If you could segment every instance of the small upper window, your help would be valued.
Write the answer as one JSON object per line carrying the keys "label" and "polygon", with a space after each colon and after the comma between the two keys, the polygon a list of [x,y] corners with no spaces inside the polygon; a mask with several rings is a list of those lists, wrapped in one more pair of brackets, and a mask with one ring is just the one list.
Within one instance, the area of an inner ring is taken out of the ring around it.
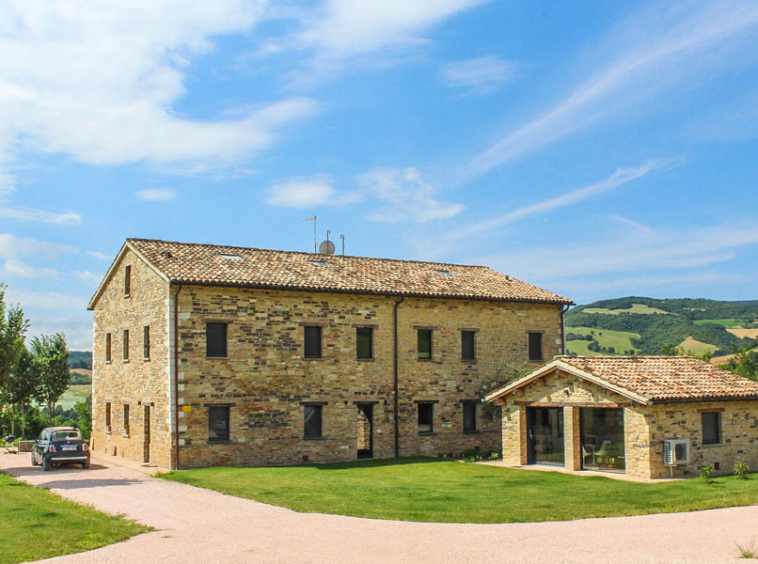
{"label": "small upper window", "polygon": [[304,326],[304,357],[309,359],[322,358],[322,331],[320,326]]}
{"label": "small upper window", "polygon": [[131,265],[126,265],[124,273],[124,292],[125,296],[129,296],[131,292]]}
{"label": "small upper window", "polygon": [[230,260],[239,261],[243,260],[241,256],[237,254],[229,253],[219,253],[220,257],[226,260]]}
{"label": "small upper window", "polygon": [[702,420],[703,438],[702,443],[705,445],[721,443],[721,431],[720,412],[706,412],[702,414]]}
{"label": "small upper window", "polygon": [[123,360],[129,360],[129,329],[125,329],[123,332],[122,342],[123,348]]}
{"label": "small upper window", "polygon": [[542,334],[535,332],[529,332],[528,335],[528,352],[530,361],[539,361],[543,360],[542,341]]}
{"label": "small upper window", "polygon": [[475,345],[475,331],[467,331],[463,330],[465,331],[461,331],[462,347],[462,360],[475,360],[476,356]]}
{"label": "small upper window", "polygon": [[418,359],[432,359],[432,330],[426,329],[418,329]]}
{"label": "small upper window", "polygon": [[356,329],[357,347],[357,359],[373,359],[373,329],[366,327],[360,327]]}
{"label": "small upper window", "polygon": [[150,326],[144,326],[143,331],[143,358],[146,360],[150,359]]}
{"label": "small upper window", "polygon": [[111,362],[112,344],[112,338],[111,333],[107,333],[106,335],[105,344],[105,361],[107,362]]}
{"label": "small upper window", "polygon": [[206,323],[206,357],[227,357],[227,323]]}

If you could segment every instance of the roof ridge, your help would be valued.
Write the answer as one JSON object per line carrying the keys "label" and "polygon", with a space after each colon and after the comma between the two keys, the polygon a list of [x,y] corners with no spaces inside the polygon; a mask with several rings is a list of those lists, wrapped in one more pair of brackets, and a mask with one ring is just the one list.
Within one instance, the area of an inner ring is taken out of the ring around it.
{"label": "roof ridge", "polygon": [[[278,253],[309,255],[324,257],[335,257],[341,259],[366,259],[384,261],[411,263],[471,268],[492,269],[483,265],[479,265],[418,260],[362,256],[356,255],[323,255],[319,253],[313,252],[273,249],[258,247],[247,247],[235,245],[226,245],[210,243],[203,243],[176,241],[160,239],[142,238],[129,237],[125,241],[132,242],[141,242],[162,243],[191,246],[210,247],[256,251],[262,251]],[[510,275],[503,274],[515,280],[522,281]]]}

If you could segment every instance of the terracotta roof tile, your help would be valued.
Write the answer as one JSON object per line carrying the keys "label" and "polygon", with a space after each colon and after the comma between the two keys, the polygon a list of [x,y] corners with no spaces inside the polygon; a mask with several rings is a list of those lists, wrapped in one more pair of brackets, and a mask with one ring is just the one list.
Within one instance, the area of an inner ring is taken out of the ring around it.
{"label": "terracotta roof tile", "polygon": [[[250,287],[265,287],[301,290],[429,297],[482,299],[570,304],[571,300],[484,267],[427,262],[331,255],[327,257],[319,254],[138,239],[127,239],[128,243],[136,249],[173,283]],[[231,259],[221,255],[232,255]]]}
{"label": "terracotta roof tile", "polygon": [[758,383],[694,358],[685,356],[614,357],[610,356],[596,357],[567,357],[557,358],[561,362],[627,390],[645,397],[654,402],[677,401],[701,401],[711,399],[758,399]]}

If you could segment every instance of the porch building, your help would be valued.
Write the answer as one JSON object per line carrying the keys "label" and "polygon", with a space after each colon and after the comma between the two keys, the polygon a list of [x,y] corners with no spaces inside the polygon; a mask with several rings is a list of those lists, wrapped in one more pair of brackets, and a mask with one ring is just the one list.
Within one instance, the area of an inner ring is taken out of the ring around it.
{"label": "porch building", "polygon": [[745,460],[753,470],[758,469],[758,383],[690,357],[582,357],[558,356],[555,360],[524,377],[488,395],[486,400],[502,406],[503,461],[509,466],[546,465],[561,466],[570,471],[590,470],[623,473],[633,477],[651,479],[675,476],[695,476],[703,466],[713,465],[715,473],[731,473],[737,460]]}

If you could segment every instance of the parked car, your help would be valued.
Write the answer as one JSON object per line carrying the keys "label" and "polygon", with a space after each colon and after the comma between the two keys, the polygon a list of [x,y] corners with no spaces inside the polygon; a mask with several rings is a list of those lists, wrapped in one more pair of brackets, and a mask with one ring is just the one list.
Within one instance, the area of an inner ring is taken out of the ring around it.
{"label": "parked car", "polygon": [[43,430],[40,435],[35,441],[31,454],[31,462],[33,466],[41,465],[44,471],[49,471],[53,465],[73,463],[80,464],[86,470],[90,465],[90,452],[88,444],[83,438],[80,430],[74,427],[51,427]]}

